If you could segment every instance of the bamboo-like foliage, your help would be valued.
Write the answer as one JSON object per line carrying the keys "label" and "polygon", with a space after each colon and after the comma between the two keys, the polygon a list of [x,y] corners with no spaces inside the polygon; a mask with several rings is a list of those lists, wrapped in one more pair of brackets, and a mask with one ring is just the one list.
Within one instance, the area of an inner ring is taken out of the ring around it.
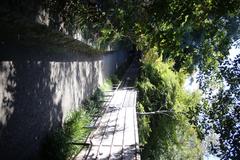
{"label": "bamboo-like foliage", "polygon": [[[142,60],[143,65],[140,80],[138,83],[139,95],[139,111],[148,113],[155,112],[160,114],[146,115],[140,116],[140,121],[139,125],[140,129],[140,138],[142,143],[147,143],[142,154],[144,159],[202,159],[202,154],[200,140],[197,136],[197,132],[193,125],[189,123],[188,115],[194,113],[190,111],[195,110],[200,99],[200,94],[196,92],[191,94],[186,92],[183,88],[183,86],[186,75],[183,71],[178,72],[174,72],[173,67],[173,61],[163,62],[161,56],[159,59],[155,48],[146,53]],[[187,151],[191,149],[191,153]]]}

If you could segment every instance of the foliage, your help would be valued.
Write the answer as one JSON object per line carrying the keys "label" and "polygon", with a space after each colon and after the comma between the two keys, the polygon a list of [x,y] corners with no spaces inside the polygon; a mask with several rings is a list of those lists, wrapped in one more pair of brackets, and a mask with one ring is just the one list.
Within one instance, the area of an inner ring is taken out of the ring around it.
{"label": "foliage", "polygon": [[[157,56],[156,49],[153,49],[144,55],[141,77],[138,83],[139,95],[139,112],[147,111],[168,110],[169,113],[157,115],[150,117],[142,116],[139,121],[140,135],[141,143],[145,144],[144,150],[142,155],[144,159],[201,159],[202,155],[200,147],[200,140],[198,139],[196,129],[189,122],[189,120],[186,114],[191,114],[199,102],[201,96],[197,93],[190,94],[183,90],[183,86],[186,75],[183,71],[177,72],[172,71],[174,63],[172,61],[162,62],[162,59]],[[191,149],[191,153],[187,151]]]}
{"label": "foliage", "polygon": [[43,159],[56,160],[62,160],[71,159],[71,157],[78,153],[82,147],[81,145],[74,145],[70,143],[75,142],[84,142],[85,138],[89,134],[90,130],[84,127],[87,126],[90,122],[90,116],[85,112],[87,111],[79,110],[81,111],[74,112],[69,116],[64,124],[63,128],[60,128],[55,131],[51,134],[47,136],[44,143],[42,147],[42,155],[41,155]]}
{"label": "foliage", "polygon": [[[95,11],[89,14],[87,18],[92,20],[91,23],[97,26],[100,30],[99,37],[106,41],[117,38],[128,38],[137,48],[145,53],[154,48],[158,53],[153,57],[161,57],[163,62],[174,63],[170,70],[180,71],[179,74],[181,74],[185,71],[191,73],[198,68],[202,74],[199,80],[201,83],[201,88],[211,93],[211,83],[217,84],[223,75],[219,72],[218,67],[226,56],[229,54],[228,51],[232,43],[239,36],[235,36],[239,33],[239,11],[240,0],[220,1],[206,0],[202,1],[196,0],[157,0],[143,1],[139,0],[133,1],[115,1],[107,0],[106,2],[98,1],[96,5],[90,9]],[[140,95],[145,111],[152,111],[160,109],[177,109],[172,106],[178,103],[183,104],[181,101],[177,102],[177,96],[176,92],[181,85],[171,85],[171,83],[178,82],[177,78],[181,78],[169,72],[165,71],[161,73],[169,75],[165,82],[160,78],[158,69],[154,69],[155,62],[151,64],[143,62],[144,71],[141,84],[139,85],[141,92],[145,94]],[[192,119],[197,119],[197,112],[203,108],[200,108],[196,111],[190,109],[186,109],[194,115],[186,115]],[[220,119],[225,119],[223,114],[218,113]],[[203,81],[210,76],[211,80]],[[86,9],[90,5],[84,5]],[[210,86],[210,90],[205,88]],[[162,85],[162,88],[157,88]],[[167,66],[162,65],[163,68]]]}
{"label": "foliage", "polygon": [[121,39],[128,39],[142,51],[147,51],[156,45],[159,53],[163,56],[163,61],[170,58],[175,60],[174,69],[179,70],[183,67],[192,72],[197,65],[203,70],[215,69],[219,61],[228,54],[229,45],[233,36],[237,31],[237,26],[239,26],[237,15],[239,14],[239,7],[240,2],[238,0],[224,1],[219,1],[205,0],[207,1],[191,0],[184,1],[176,0],[156,0],[144,1],[140,0],[120,1],[114,1],[110,0],[102,1],[78,1],[74,0],[58,1],[49,0],[49,4],[58,13],[62,13],[66,19],[71,17],[74,24],[90,30],[93,36],[97,36],[100,42],[109,42]]}
{"label": "foliage", "polygon": [[[140,134],[139,135],[139,140],[141,144],[142,145],[143,145],[147,144],[148,140],[148,136],[149,137],[151,132],[152,132],[150,125],[150,118],[147,116],[142,116],[138,118],[138,123],[139,125],[138,130]],[[138,112],[145,112],[144,107],[141,103],[138,103],[137,108]]]}
{"label": "foliage", "polygon": [[240,57],[239,55],[233,60],[226,60],[220,67],[220,73],[224,80],[226,85],[219,88],[217,93],[213,94],[206,95],[206,100],[203,107],[204,107],[203,113],[205,113],[205,117],[200,121],[199,126],[205,129],[205,134],[209,134],[211,130],[212,130],[219,135],[219,145],[212,145],[212,151],[219,156],[224,159],[235,159],[240,157],[240,143],[239,139],[240,135],[240,127],[239,129],[240,119],[239,115],[240,111],[239,105],[240,99],[240,90],[239,86],[240,82]]}
{"label": "foliage", "polygon": [[[106,80],[94,93],[94,94],[84,101],[82,106],[80,110],[78,111],[71,112],[64,122],[63,127],[59,128],[47,136],[42,146],[41,157],[48,160],[62,160],[71,159],[82,149],[83,145],[76,145],[71,143],[84,143],[91,130],[85,127],[88,126],[92,123],[92,117],[93,117],[101,112],[103,100],[104,100],[104,96],[103,92],[111,90],[113,86],[112,78]],[[119,81],[116,75],[111,76]]]}
{"label": "foliage", "polygon": [[176,120],[164,115],[161,117],[153,117],[158,119],[158,124],[152,131],[148,140],[148,142],[145,146],[142,154],[142,158],[151,160],[152,159],[164,159],[168,160],[169,159],[173,160],[178,159],[190,159],[188,160],[197,159],[202,159],[203,153],[201,149],[201,144],[200,139],[198,139],[196,132],[193,126],[188,123],[187,119]]}
{"label": "foliage", "polygon": [[87,112],[88,110],[88,115],[89,113],[91,117],[92,116],[100,112],[102,103],[104,98],[103,97],[104,95],[102,90],[98,88],[97,89],[93,95],[89,98],[84,101],[83,103],[83,107]]}
{"label": "foliage", "polygon": [[[85,32],[87,37],[91,37],[93,40],[98,39],[99,47],[104,43],[110,43],[117,40],[126,40],[145,53],[154,52],[150,56],[146,56],[143,62],[142,77],[139,84],[140,96],[140,106],[143,106],[144,111],[167,110],[175,111],[173,117],[178,118],[174,115],[185,111],[187,117],[192,121],[196,120],[198,111],[201,110],[207,114],[214,125],[213,127],[217,132],[221,132],[220,140],[222,145],[220,149],[225,158],[237,156],[239,149],[237,139],[233,133],[237,133],[236,125],[232,125],[232,122],[237,122],[238,116],[234,113],[239,104],[231,104],[233,99],[237,99],[238,93],[237,81],[230,78],[238,76],[238,72],[231,73],[237,69],[234,67],[219,70],[218,68],[228,54],[228,51],[233,41],[239,38],[239,30],[240,0],[145,0],[120,0],[116,1],[110,0],[101,0],[97,1],[93,0],[45,0],[44,2],[52,17],[61,17],[70,26],[80,28]],[[197,109],[195,108],[197,96],[189,95],[182,90],[182,85],[186,76],[186,72],[191,73],[198,68],[202,74],[199,78],[201,89],[210,94],[212,104]],[[171,121],[166,129],[171,131],[171,136],[176,135],[176,131],[177,122]],[[159,117],[155,117],[150,119],[151,129],[158,128],[158,122],[162,119]],[[222,84],[217,83],[221,82],[222,76],[233,88],[227,90],[221,89]],[[216,95],[212,94],[216,86],[220,92]],[[150,120],[147,118],[143,118],[143,123]],[[228,147],[228,143],[232,148],[231,153]],[[163,122],[170,122],[167,117]],[[230,123],[229,127],[223,130],[228,123]],[[229,73],[231,77],[225,77]],[[228,115],[233,113],[235,117]],[[148,129],[148,125],[143,125]],[[204,128],[208,128],[207,124]]]}
{"label": "foliage", "polygon": [[112,86],[113,84],[111,79],[106,79],[104,83],[100,86],[100,90],[104,92],[104,91],[108,91],[112,89]]}
{"label": "foliage", "polygon": [[[99,40],[99,46],[103,43],[108,43],[114,40],[128,39],[138,49],[143,51],[144,53],[153,51],[158,54],[148,56],[149,60],[143,61],[142,78],[139,84],[140,96],[140,105],[144,106],[144,111],[167,110],[174,110],[174,115],[183,112],[187,112],[186,116],[192,121],[196,120],[198,111],[203,108],[194,109],[195,101],[197,96],[192,98],[181,89],[183,81],[186,77],[185,72],[191,73],[198,68],[202,74],[199,80],[201,83],[201,88],[210,93],[212,92],[211,84],[217,84],[227,71],[219,71],[218,66],[222,63],[224,58],[228,55],[228,51],[233,41],[237,38],[238,28],[239,27],[240,1],[236,0],[223,1],[217,0],[153,0],[144,1],[140,0],[126,0],[114,1],[110,0],[90,1],[64,0],[60,1],[48,0],[46,2],[54,12],[61,15],[70,23],[85,29],[90,36]],[[230,103],[230,101],[224,102],[224,98],[226,91],[221,91],[222,95],[218,102],[213,104],[213,106],[221,106],[220,104]],[[160,117],[156,117],[150,120],[152,129],[157,128]],[[225,121],[227,115],[217,111],[213,116]],[[173,122],[168,125],[170,133],[176,133],[174,128],[178,123]],[[217,128],[225,124],[214,118]],[[226,151],[227,143],[222,143],[226,147],[220,147],[228,157],[229,155]],[[233,106],[226,105],[223,110],[232,110]],[[222,141],[228,140],[228,136],[222,136]],[[238,92],[233,89],[232,95],[236,96]],[[232,127],[228,132],[235,131]],[[209,80],[205,81],[208,77],[212,77]],[[232,148],[237,151],[236,147]],[[213,87],[221,87],[221,85]],[[146,117],[144,121],[148,121]]]}
{"label": "foliage", "polygon": [[120,81],[117,75],[115,74],[110,77],[113,84],[118,84]]}
{"label": "foliage", "polygon": [[[99,113],[100,113],[102,104],[103,97],[103,93],[101,89],[97,89],[93,95],[83,103],[82,109],[78,111],[71,112],[64,122],[63,127],[59,128],[47,136],[42,146],[42,150],[41,155],[43,159],[56,160],[62,160],[71,159],[78,153],[79,153],[83,146],[84,145],[76,145],[72,143],[84,143],[86,139],[90,132],[90,129],[86,128],[87,125],[88,127],[91,123],[92,118],[91,117]],[[112,84],[107,84],[110,85]]]}

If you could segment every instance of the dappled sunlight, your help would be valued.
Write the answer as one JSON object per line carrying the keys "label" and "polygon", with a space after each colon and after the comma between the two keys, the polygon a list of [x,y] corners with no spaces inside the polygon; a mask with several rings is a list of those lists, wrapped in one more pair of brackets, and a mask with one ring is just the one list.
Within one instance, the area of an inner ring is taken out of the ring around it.
{"label": "dappled sunlight", "polygon": [[186,79],[186,80],[183,87],[184,87],[185,90],[192,93],[193,92],[198,90],[199,88],[199,84],[197,80],[197,75],[198,77],[199,72],[196,72],[194,73]]}
{"label": "dappled sunlight", "polygon": [[127,87],[124,87],[116,91],[106,107],[106,110],[100,119],[97,128],[93,131],[91,135],[87,141],[91,141],[92,145],[86,150],[82,150],[80,154],[74,160],[87,159],[128,159],[130,160],[139,158],[138,149],[138,142],[139,144],[138,136],[136,116],[136,98],[137,92],[133,89],[127,89]]}
{"label": "dappled sunlight", "polygon": [[[0,68],[0,139],[0,156],[6,157],[8,159],[15,159],[17,155],[21,155],[17,158],[24,159],[31,155],[38,156],[40,146],[45,136],[53,130],[62,125],[64,120],[69,114],[69,112],[80,108],[83,100],[92,94],[97,87],[103,83],[108,76],[114,73],[116,64],[120,65],[129,55],[125,52],[119,52],[103,55],[98,55],[91,57],[70,54],[60,55],[52,55],[48,56],[38,55],[32,56],[27,53],[20,56],[14,53],[9,55],[8,56],[6,51],[5,57],[6,61],[0,61]],[[26,146],[24,148],[18,146]],[[118,56],[122,58],[117,59]]]}
{"label": "dappled sunlight", "polygon": [[94,129],[86,141],[90,141],[91,145],[87,148],[82,150],[76,157],[75,160],[86,159],[90,160],[95,159],[130,159],[128,160],[136,159],[140,159],[139,150],[139,142],[137,124],[136,105],[137,95],[137,91],[132,87],[132,83],[136,77],[138,70],[135,66],[135,63],[133,62],[130,67],[125,74],[122,81],[114,92],[110,94],[108,90],[105,94],[105,96],[109,97],[106,103],[104,111],[100,117],[96,126],[95,125],[96,129]]}
{"label": "dappled sunlight", "polygon": [[[19,155],[19,160],[26,156],[30,152],[34,154],[38,151],[42,139],[47,132],[61,124],[62,118],[62,112],[60,107],[53,104],[51,97],[54,84],[50,86],[49,73],[49,63],[41,61],[17,60],[13,59],[13,61],[1,62],[1,100],[1,123],[5,123],[5,127],[1,128],[1,134],[0,139],[1,143],[0,148],[2,157],[3,155],[7,159],[13,159],[14,156]],[[23,148],[19,148],[19,146],[26,146]],[[14,150],[14,154],[9,154]],[[24,153],[24,149],[28,151]]]}
{"label": "dappled sunlight", "polygon": [[102,69],[101,65],[101,61],[85,61],[81,62],[50,62],[50,81],[51,79],[50,85],[54,85],[55,83],[55,87],[53,91],[53,101],[56,105],[60,105],[62,109],[63,113],[63,118],[66,117],[68,112],[72,109],[77,109],[81,104],[82,100],[91,94],[94,89],[98,86],[98,83],[102,83],[103,81]]}

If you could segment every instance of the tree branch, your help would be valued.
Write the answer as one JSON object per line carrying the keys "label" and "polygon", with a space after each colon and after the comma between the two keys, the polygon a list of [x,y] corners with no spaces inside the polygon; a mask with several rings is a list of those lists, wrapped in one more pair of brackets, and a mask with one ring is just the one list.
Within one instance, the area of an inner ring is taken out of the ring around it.
{"label": "tree branch", "polygon": [[159,111],[149,112],[137,112],[137,115],[152,115],[161,114],[168,115],[168,113],[175,113],[171,110],[157,110]]}

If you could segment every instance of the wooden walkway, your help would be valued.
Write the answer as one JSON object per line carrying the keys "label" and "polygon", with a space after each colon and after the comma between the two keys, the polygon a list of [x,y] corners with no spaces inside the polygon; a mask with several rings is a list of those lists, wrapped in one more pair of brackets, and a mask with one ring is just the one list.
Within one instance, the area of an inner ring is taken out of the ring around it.
{"label": "wooden walkway", "polygon": [[107,93],[108,101],[104,103],[106,108],[104,113],[97,121],[95,125],[96,129],[92,132],[87,141],[87,142],[91,144],[88,148],[84,148],[76,158],[75,160],[99,160],[134,160],[140,160],[139,149],[139,142],[137,122],[136,108],[136,104],[137,92],[133,87],[129,87],[130,83],[129,82],[135,79],[136,75],[136,65],[134,62],[130,67],[125,75],[122,86],[118,89]]}

